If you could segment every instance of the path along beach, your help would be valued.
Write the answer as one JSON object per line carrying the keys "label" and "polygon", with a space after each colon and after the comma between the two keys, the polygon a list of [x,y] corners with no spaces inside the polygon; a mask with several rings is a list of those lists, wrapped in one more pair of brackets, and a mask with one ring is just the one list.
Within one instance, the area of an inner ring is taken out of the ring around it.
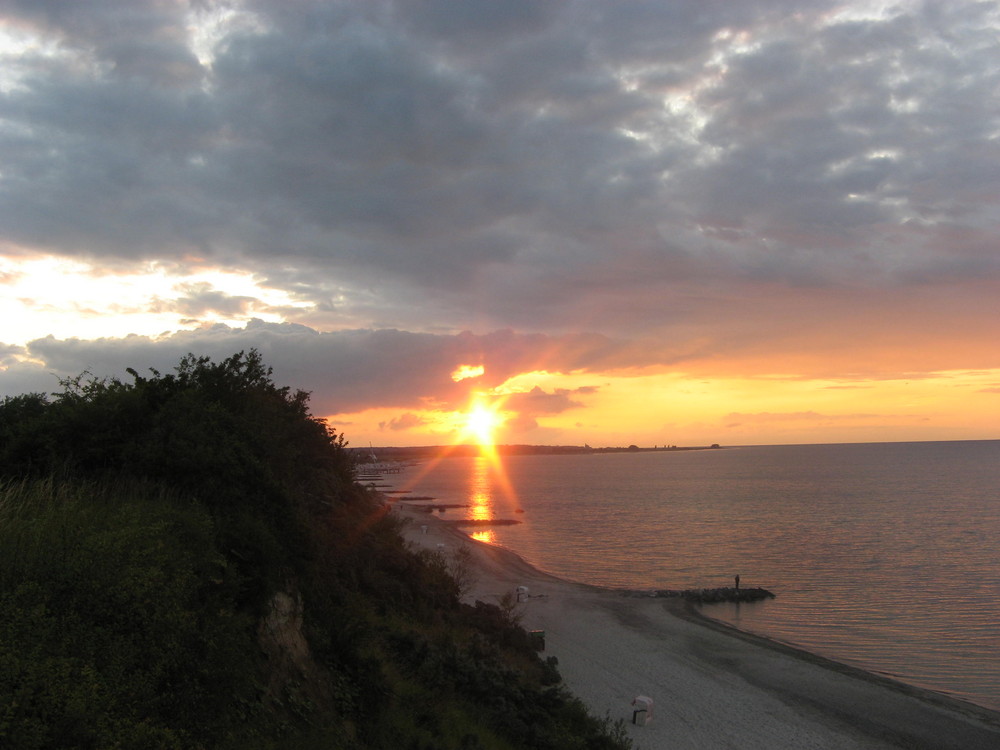
{"label": "path along beach", "polygon": [[[522,586],[528,590],[519,609],[525,629],[545,631],[545,657],[555,656],[566,687],[585,702],[595,716],[625,719],[635,750],[794,750],[877,750],[893,748],[928,750],[997,750],[1000,746],[1000,713],[873,675],[705,619],[676,599],[634,598],[617,591],[570,582],[542,573],[509,550],[477,542],[449,524],[419,508],[398,503],[393,508],[405,519],[404,536],[411,545],[439,551],[448,558],[463,545],[469,549],[475,570],[466,600],[493,603]],[[632,724],[632,701],[639,695],[653,699],[652,719],[641,725]]]}

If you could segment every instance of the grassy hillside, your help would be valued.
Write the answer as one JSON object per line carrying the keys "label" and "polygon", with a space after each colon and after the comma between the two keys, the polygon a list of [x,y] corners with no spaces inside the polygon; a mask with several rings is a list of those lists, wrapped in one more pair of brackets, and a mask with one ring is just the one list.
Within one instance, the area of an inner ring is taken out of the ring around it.
{"label": "grassy hillside", "polygon": [[58,395],[30,394],[0,402],[0,746],[14,748],[415,748],[627,748],[622,726],[596,719],[559,686],[555,664],[539,660],[525,633],[497,606],[460,604],[457,585],[441,555],[409,552],[378,498],[355,484],[345,439],[308,412],[308,394],[277,387],[256,351],[217,362],[189,356],[170,374],[131,372],[132,383],[83,376],[63,383]]}

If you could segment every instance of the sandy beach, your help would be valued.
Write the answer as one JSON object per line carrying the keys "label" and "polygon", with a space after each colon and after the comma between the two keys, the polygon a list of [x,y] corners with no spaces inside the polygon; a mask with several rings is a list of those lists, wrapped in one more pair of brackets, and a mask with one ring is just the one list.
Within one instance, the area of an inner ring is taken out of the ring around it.
{"label": "sandy beach", "polygon": [[[411,545],[439,551],[450,557],[458,547],[468,546],[476,572],[466,598],[494,603],[520,586],[527,587],[527,599],[517,606],[525,629],[545,631],[545,656],[555,656],[566,686],[589,705],[594,715],[625,719],[636,750],[713,750],[720,747],[738,750],[821,749],[838,750],[896,748],[987,750],[1000,749],[1000,714],[858,670],[707,620],[675,600],[626,597],[621,592],[569,582],[541,572],[510,551],[475,541],[452,525],[421,509],[397,502],[393,510],[405,519],[404,536]],[[632,702],[638,695],[653,699],[652,719],[641,725],[632,725]]]}

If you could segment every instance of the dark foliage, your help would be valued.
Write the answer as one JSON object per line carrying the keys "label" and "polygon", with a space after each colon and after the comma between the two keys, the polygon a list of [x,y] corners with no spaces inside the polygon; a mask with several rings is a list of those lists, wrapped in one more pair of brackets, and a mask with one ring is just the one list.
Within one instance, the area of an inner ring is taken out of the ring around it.
{"label": "dark foliage", "polygon": [[90,476],[109,472],[158,479],[194,495],[213,508],[252,506],[265,509],[280,496],[302,504],[321,502],[350,485],[350,464],[342,437],[308,412],[308,393],[275,386],[258,352],[238,353],[217,364],[188,354],[171,375],[152,371],[152,377],[143,377],[130,368],[133,384],[83,375],[60,382],[64,390],[49,401],[37,394],[3,400],[0,407],[0,466],[6,475],[37,476],[59,473]]}
{"label": "dark foliage", "polygon": [[38,482],[5,488],[0,533],[0,746],[22,748],[153,747],[186,747],[196,738],[221,741],[238,718],[239,705],[254,700],[254,664],[241,664],[253,651],[252,616],[235,607],[235,582],[213,540],[213,524],[204,510],[149,483]]}

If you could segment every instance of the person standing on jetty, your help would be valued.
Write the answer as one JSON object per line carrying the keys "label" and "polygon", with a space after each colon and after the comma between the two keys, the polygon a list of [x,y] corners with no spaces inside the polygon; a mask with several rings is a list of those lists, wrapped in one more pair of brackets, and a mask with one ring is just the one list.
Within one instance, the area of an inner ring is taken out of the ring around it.
{"label": "person standing on jetty", "polygon": [[738,594],[739,591],[740,583],[740,576],[738,573],[735,577],[735,590]]}

